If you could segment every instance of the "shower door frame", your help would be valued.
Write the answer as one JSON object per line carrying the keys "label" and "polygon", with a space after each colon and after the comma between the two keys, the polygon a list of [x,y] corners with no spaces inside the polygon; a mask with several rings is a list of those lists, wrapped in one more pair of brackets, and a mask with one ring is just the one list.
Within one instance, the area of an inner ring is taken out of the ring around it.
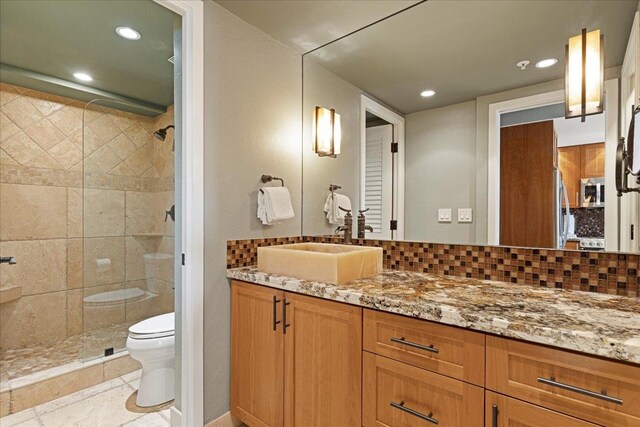
{"label": "shower door frame", "polygon": [[186,256],[186,260],[183,264],[181,278],[182,301],[181,306],[182,324],[180,333],[182,340],[181,393],[182,407],[180,412],[175,407],[171,408],[171,426],[202,426],[204,422],[204,407],[203,403],[204,383],[203,303],[204,297],[204,166],[203,162],[204,144],[204,8],[202,0],[153,0],[157,3],[182,16],[182,145],[183,149],[182,164],[182,251]]}

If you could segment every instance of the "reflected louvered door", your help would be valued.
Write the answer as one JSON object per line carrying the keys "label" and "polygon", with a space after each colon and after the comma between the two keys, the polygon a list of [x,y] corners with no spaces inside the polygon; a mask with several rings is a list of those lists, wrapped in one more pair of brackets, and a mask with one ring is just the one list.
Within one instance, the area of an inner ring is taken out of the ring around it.
{"label": "reflected louvered door", "polygon": [[364,207],[370,209],[366,213],[366,223],[373,228],[373,232],[366,232],[366,238],[385,239],[392,239],[390,224],[392,217],[392,157],[391,148],[393,129],[391,124],[367,128],[366,133],[365,183],[364,196],[365,200]]}

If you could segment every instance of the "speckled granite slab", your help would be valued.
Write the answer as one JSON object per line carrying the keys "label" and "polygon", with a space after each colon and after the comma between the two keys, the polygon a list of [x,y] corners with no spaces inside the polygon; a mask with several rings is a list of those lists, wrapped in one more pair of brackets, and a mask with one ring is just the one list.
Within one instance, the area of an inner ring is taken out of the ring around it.
{"label": "speckled granite slab", "polygon": [[640,364],[640,299],[594,293],[520,285],[511,285],[506,283],[402,271],[386,271],[372,278],[358,280],[339,286],[262,273],[251,266],[226,270],[229,278],[313,296],[471,329],[634,363]]}

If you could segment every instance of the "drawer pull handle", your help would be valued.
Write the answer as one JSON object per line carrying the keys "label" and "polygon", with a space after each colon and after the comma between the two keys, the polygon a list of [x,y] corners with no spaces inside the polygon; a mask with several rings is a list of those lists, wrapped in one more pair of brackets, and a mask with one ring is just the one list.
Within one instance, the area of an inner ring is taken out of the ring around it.
{"label": "drawer pull handle", "polygon": [[498,427],[498,416],[499,412],[498,407],[496,404],[493,404],[492,407],[492,427]]}
{"label": "drawer pull handle", "polygon": [[404,337],[399,338],[393,337],[389,338],[393,342],[405,345],[419,349],[435,353],[439,353],[439,350],[432,345],[428,346],[408,341],[406,341]]}
{"label": "drawer pull handle", "polygon": [[434,424],[438,424],[438,420],[432,417],[433,413],[431,411],[427,416],[419,412],[404,406],[404,401],[399,402],[401,403],[390,402],[390,405],[395,408],[401,410],[419,418]]}
{"label": "drawer pull handle", "polygon": [[570,391],[585,395],[591,397],[603,400],[620,405],[623,405],[623,400],[618,398],[612,397],[607,395],[604,391],[600,393],[595,392],[585,389],[562,383],[556,381],[554,377],[550,377],[549,379],[541,377],[537,377],[538,382]]}

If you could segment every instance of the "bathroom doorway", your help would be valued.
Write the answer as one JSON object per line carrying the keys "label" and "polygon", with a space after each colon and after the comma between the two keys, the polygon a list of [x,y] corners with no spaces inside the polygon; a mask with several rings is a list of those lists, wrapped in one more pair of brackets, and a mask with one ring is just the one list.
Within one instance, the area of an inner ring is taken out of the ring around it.
{"label": "bathroom doorway", "polygon": [[[181,203],[176,203],[176,183],[181,173],[181,132],[174,105],[174,86],[181,88],[180,71],[181,17],[160,4],[148,0],[136,2],[67,2],[25,1],[3,2],[0,89],[0,117],[3,123],[0,152],[0,251],[9,261],[0,265],[0,385],[2,417],[32,409],[54,398],[88,391],[139,370],[141,365],[126,353],[129,328],[140,321],[175,311],[175,288],[180,289],[180,238]],[[138,387],[136,380],[129,377],[113,389]],[[128,411],[126,420],[142,419],[144,412]],[[34,393],[45,381],[52,393]],[[44,416],[38,415],[38,422],[48,425]]]}

